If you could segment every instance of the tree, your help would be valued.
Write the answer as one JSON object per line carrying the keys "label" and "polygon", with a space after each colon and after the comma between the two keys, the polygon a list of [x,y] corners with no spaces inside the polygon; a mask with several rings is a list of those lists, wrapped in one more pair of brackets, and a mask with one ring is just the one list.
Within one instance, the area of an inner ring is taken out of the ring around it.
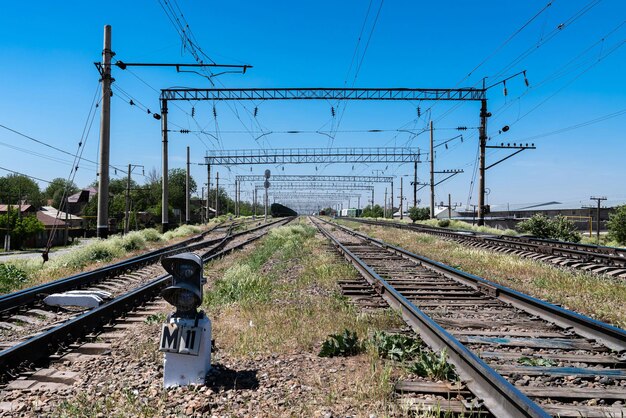
{"label": "tree", "polygon": [[42,205],[42,197],[39,187],[36,182],[27,176],[16,174],[10,174],[4,177],[0,177],[0,198],[2,202],[17,204],[21,200],[38,208]]}
{"label": "tree", "polygon": [[[168,184],[169,186],[169,203],[172,207],[183,210],[185,209],[186,201],[185,195],[186,191],[186,170],[178,168],[169,170]],[[197,190],[196,182],[190,177],[189,188],[190,194],[195,193]]]}
{"label": "tree", "polygon": [[518,224],[517,229],[522,232],[526,232],[536,237],[546,239],[555,239],[574,242],[579,242],[581,238],[580,234],[577,232],[575,224],[571,221],[560,215],[553,218],[549,218],[541,214],[537,214],[532,217]]}
{"label": "tree", "polygon": [[415,223],[418,220],[426,220],[430,218],[430,212],[428,208],[426,208],[410,207],[408,213],[409,218]]}
{"label": "tree", "polygon": [[11,236],[12,245],[16,248],[21,248],[25,240],[35,235],[36,233],[44,231],[45,228],[42,222],[37,219],[35,215],[19,216],[17,208],[9,208],[8,212],[0,216],[0,228],[3,232],[2,237],[8,232]]}
{"label": "tree", "polygon": [[55,178],[45,189],[43,192],[43,198],[47,200],[53,200],[52,206],[60,210],[63,197],[66,198],[75,193],[79,190],[77,186],[72,182],[62,178]]}
{"label": "tree", "polygon": [[384,213],[384,212],[383,208],[379,205],[378,206],[377,204],[372,207],[371,205],[366,206],[363,210],[362,215],[362,217],[375,217],[373,218],[383,217]]}
{"label": "tree", "polygon": [[609,215],[609,221],[607,222],[607,226],[609,233],[609,238],[618,242],[618,243],[623,245],[626,244],[626,205],[616,207],[614,212]]}

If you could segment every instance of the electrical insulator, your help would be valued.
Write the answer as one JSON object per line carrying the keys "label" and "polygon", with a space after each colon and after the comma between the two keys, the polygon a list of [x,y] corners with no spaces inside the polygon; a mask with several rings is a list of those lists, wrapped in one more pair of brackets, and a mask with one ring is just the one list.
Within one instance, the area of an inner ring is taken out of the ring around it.
{"label": "electrical insulator", "polygon": [[506,86],[506,81],[503,81],[503,92],[504,96],[507,96],[508,94]]}
{"label": "electrical insulator", "polygon": [[417,113],[418,117],[421,117],[421,109],[418,105],[417,109]]}
{"label": "electrical insulator", "polygon": [[336,115],[334,107],[331,107],[331,111],[332,117],[336,117],[334,116]]}
{"label": "electrical insulator", "polygon": [[216,108],[217,107],[213,106],[213,113],[215,119],[217,116]]}
{"label": "electrical insulator", "polygon": [[448,149],[448,145],[446,142],[445,147],[447,149]]}
{"label": "electrical insulator", "polygon": [[131,106],[135,105],[135,104],[131,98],[129,102],[129,103]]}
{"label": "electrical insulator", "polygon": [[523,71],[524,81],[527,87],[529,86],[529,82],[526,76],[526,71]]}
{"label": "electrical insulator", "polygon": [[465,126],[461,126],[457,127],[457,130],[465,130],[469,129]]}
{"label": "electrical insulator", "polygon": [[195,117],[195,107],[192,107],[191,112],[191,116],[194,117]]}
{"label": "electrical insulator", "polygon": [[257,117],[258,113],[258,107],[255,107],[254,110],[254,117]]}

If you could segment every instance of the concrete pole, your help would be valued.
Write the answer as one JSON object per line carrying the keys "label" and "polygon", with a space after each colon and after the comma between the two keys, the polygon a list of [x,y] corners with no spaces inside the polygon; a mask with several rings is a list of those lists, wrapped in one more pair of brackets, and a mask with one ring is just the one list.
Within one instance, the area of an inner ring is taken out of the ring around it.
{"label": "concrete pole", "polygon": [[207,164],[207,187],[206,208],[206,220],[208,223],[209,219],[209,212],[210,214],[209,207],[209,199],[210,191],[211,171],[210,164]]}
{"label": "concrete pole", "polygon": [[603,199],[598,198],[597,201],[597,245],[600,245],[600,224],[601,206],[601,200]]}
{"label": "concrete pole", "polygon": [[393,208],[394,202],[393,204],[394,198],[394,190],[393,179],[391,182],[390,192],[391,216],[392,220],[394,213]]}
{"label": "concrete pole", "polygon": [[[484,225],[485,211],[485,157],[487,137],[487,100],[483,99],[481,102],[481,107],[480,116],[481,122],[479,132],[479,179],[478,224],[480,226]],[[484,87],[484,79],[483,81],[483,89]]]}
{"label": "concrete pole", "polygon": [[400,220],[404,219],[403,218],[403,178],[401,175],[400,180],[400,195],[399,197],[400,201],[399,206],[400,216]]}
{"label": "concrete pole", "polygon": [[448,194],[448,219],[451,220],[451,194]]}
{"label": "concrete pole", "polygon": [[216,172],[216,188],[215,207],[215,215],[216,217],[219,216],[219,172]]}
{"label": "concrete pole", "polygon": [[372,210],[374,206],[374,189],[372,189],[372,195],[371,199],[372,203]]}
{"label": "concrete pole", "polygon": [[264,199],[264,218],[265,222],[267,222],[268,210],[268,188],[266,187],[263,189],[265,190]]}
{"label": "concrete pole", "polygon": [[110,111],[111,89],[111,58],[113,54],[111,50],[111,25],[104,25],[104,45],[102,53],[102,99],[100,133],[99,166],[100,167],[98,187],[97,235],[100,238],[106,239],[109,233],[108,218],[109,190],[109,170],[110,136]]}
{"label": "concrete pole", "polygon": [[383,207],[384,211],[384,217],[387,218],[387,188],[385,188],[384,199],[384,203]]}
{"label": "concrete pole", "polygon": [[167,115],[168,111],[166,99],[162,99],[161,104],[162,139],[162,231],[166,233],[169,228],[169,215],[168,211],[169,207],[168,172],[168,136]]}
{"label": "concrete pole", "polygon": [[131,164],[128,164],[127,181],[125,208],[125,217],[124,234],[128,234],[129,230],[129,226],[130,220],[129,221],[130,201],[130,196],[131,174]]}
{"label": "concrete pole", "polygon": [[413,206],[417,208],[417,162],[418,161],[414,162],[414,170],[413,189]]}
{"label": "concrete pole", "polygon": [[435,159],[434,148],[434,134],[433,123],[431,120],[430,125],[430,196],[430,215],[431,219],[435,219],[435,196],[434,173],[434,163]]}
{"label": "concrete pole", "polygon": [[358,202],[357,209],[361,210],[360,209],[360,196],[358,196],[357,200],[358,198]]}
{"label": "concrete pole", "polygon": [[186,173],[185,188],[186,192],[185,197],[185,223],[190,225],[190,148],[188,145],[186,148],[187,165],[186,163]]}
{"label": "concrete pole", "polygon": [[256,217],[257,205],[257,191],[256,187],[254,187],[253,192],[253,216]]}
{"label": "concrete pole", "polygon": [[[202,185],[201,200],[204,200],[205,193],[205,187],[203,186]],[[201,211],[202,223],[205,223],[205,213]],[[208,193],[207,195],[207,199],[206,201],[208,205]]]}

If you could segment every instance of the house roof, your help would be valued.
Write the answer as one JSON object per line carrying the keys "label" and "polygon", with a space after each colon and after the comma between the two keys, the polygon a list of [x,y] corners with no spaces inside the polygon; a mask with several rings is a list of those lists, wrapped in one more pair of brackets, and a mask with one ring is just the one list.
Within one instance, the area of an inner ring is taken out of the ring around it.
{"label": "house roof", "polygon": [[5,214],[8,210],[8,208],[10,205],[12,210],[16,210],[19,208],[21,209],[21,213],[29,212],[33,212],[35,211],[35,207],[31,205],[27,204],[26,205],[22,205],[10,204],[12,205],[4,204],[0,204],[0,212]]}
{"label": "house roof", "polygon": [[82,218],[81,217],[64,212],[60,211],[55,208],[51,206],[43,206],[40,211],[44,212],[46,215],[63,220],[82,220]]}
{"label": "house roof", "polygon": [[61,220],[49,215],[42,211],[37,211],[36,215],[38,220],[42,222],[43,223],[45,227],[60,226],[65,226],[65,222]]}
{"label": "house roof", "polygon": [[[578,201],[569,201],[559,202],[555,201],[511,204],[491,204],[490,206],[491,212],[516,211],[535,211],[558,210],[568,210],[579,209],[591,206],[596,207],[597,202],[592,200],[580,200]],[[601,202],[601,206],[607,208],[615,207],[626,203],[623,199],[609,199]]]}
{"label": "house roof", "polygon": [[87,187],[89,188],[84,189],[79,192],[69,196],[68,198],[68,202],[70,203],[87,202],[97,194],[97,190],[96,189],[92,187]]}

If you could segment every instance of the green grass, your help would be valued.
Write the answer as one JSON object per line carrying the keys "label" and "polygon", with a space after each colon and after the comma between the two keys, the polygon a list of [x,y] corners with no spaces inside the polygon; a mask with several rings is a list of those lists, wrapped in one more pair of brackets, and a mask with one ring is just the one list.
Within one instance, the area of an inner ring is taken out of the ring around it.
{"label": "green grass", "polygon": [[23,259],[17,259],[1,264],[5,270],[12,269],[20,272],[18,280],[14,276],[9,277],[0,270],[0,293],[7,293],[31,286],[74,274],[91,266],[101,263],[107,263],[120,258],[126,257],[130,252],[143,250],[148,247],[149,243],[164,242],[177,238],[199,233],[202,229],[196,226],[185,225],[161,235],[156,229],[147,229],[139,231],[134,231],[124,236],[113,236],[105,240],[96,240],[84,246],[76,248],[65,254],[56,255],[48,262],[43,264],[41,258]]}

